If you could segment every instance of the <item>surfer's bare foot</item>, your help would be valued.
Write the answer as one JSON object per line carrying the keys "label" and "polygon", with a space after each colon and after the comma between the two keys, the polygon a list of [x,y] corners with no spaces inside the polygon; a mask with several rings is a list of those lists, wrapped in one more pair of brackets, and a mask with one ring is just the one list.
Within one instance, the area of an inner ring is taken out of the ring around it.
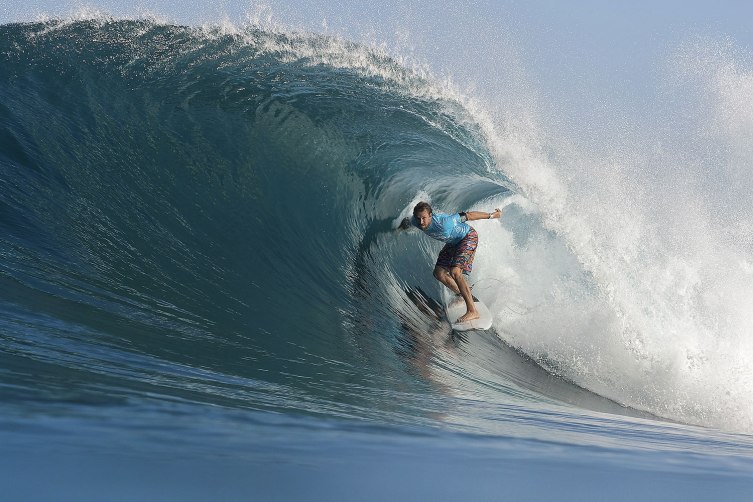
{"label": "surfer's bare foot", "polygon": [[477,311],[474,311],[470,312],[470,311],[465,314],[459,318],[457,319],[456,323],[462,323],[477,319],[479,319],[480,315]]}

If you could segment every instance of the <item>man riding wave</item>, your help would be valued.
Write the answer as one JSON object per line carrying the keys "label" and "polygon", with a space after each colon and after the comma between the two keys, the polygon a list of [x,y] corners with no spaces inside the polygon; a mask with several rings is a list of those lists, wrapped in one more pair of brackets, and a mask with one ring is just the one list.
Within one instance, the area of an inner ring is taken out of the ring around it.
{"label": "man riding wave", "polygon": [[456,294],[461,296],[465,302],[467,311],[464,315],[457,319],[457,323],[467,322],[479,318],[470,289],[464,276],[470,274],[474,257],[478,244],[478,235],[475,229],[465,222],[483,219],[500,218],[502,213],[500,208],[491,213],[476,211],[461,212],[452,214],[434,213],[430,205],[425,202],[419,202],[415,207],[411,218],[404,218],[400,225],[400,229],[407,229],[413,226],[418,228],[430,237],[446,243],[440,252],[434,270],[434,277]]}

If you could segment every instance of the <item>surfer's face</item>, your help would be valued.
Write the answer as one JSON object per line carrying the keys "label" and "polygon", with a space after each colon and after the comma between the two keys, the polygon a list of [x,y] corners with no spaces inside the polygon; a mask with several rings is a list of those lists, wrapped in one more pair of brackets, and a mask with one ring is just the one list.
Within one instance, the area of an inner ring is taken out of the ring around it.
{"label": "surfer's face", "polygon": [[420,228],[423,230],[427,229],[431,223],[432,215],[426,210],[424,210],[419,212],[414,214],[414,215],[418,221]]}

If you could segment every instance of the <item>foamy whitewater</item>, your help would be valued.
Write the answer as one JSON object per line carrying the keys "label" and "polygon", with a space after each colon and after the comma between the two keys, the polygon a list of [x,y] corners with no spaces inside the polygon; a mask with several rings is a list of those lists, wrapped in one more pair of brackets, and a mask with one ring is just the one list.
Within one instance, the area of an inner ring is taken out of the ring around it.
{"label": "foamy whitewater", "polygon": [[[666,52],[653,92],[643,95],[644,105],[626,116],[623,103],[598,102],[575,112],[564,103],[547,102],[511,45],[509,53],[477,73],[445,70],[371,33],[372,44],[323,27],[320,33],[276,22],[264,8],[245,24],[215,23],[194,27],[148,18],[84,14],[0,26],[0,433],[12,497],[95,499],[107,494],[126,500],[164,493],[183,498],[340,499],[432,496],[495,500],[498,482],[515,501],[559,496],[575,501],[598,492],[611,500],[738,499],[752,489],[753,375],[753,68],[749,51],[728,39],[692,36]],[[495,316],[492,330],[459,334],[425,305],[442,294],[430,273],[440,245],[415,232],[395,232],[398,221],[421,199],[444,211],[504,209],[502,220],[473,222],[481,238],[470,283]],[[540,472],[551,472],[550,483],[539,483]]]}
{"label": "foamy whitewater", "polygon": [[[676,69],[667,78],[667,92],[687,92],[674,115],[691,108],[693,121],[678,126],[688,136],[680,137],[676,127],[649,138],[617,138],[608,154],[552,145],[549,153],[510,138],[487,121],[485,131],[500,169],[515,182],[525,200],[520,208],[545,231],[528,233],[526,245],[516,245],[516,228],[495,237],[506,259],[487,258],[482,269],[496,269],[494,275],[507,285],[495,297],[498,304],[498,328],[505,340],[535,358],[544,357],[564,376],[593,391],[624,404],[676,420],[741,431],[751,431],[751,319],[752,291],[751,262],[751,159],[751,76],[729,53],[731,48],[701,40],[676,54]],[[515,304],[513,315],[503,310]]]}

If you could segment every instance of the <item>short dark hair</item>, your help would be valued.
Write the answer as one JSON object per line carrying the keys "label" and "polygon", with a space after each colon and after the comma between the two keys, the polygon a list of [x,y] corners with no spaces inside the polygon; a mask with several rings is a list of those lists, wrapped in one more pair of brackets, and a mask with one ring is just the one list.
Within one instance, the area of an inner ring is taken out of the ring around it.
{"label": "short dark hair", "polygon": [[427,211],[429,214],[433,214],[432,208],[431,207],[428,203],[421,201],[414,208],[413,213],[414,215],[419,213],[423,211]]}

